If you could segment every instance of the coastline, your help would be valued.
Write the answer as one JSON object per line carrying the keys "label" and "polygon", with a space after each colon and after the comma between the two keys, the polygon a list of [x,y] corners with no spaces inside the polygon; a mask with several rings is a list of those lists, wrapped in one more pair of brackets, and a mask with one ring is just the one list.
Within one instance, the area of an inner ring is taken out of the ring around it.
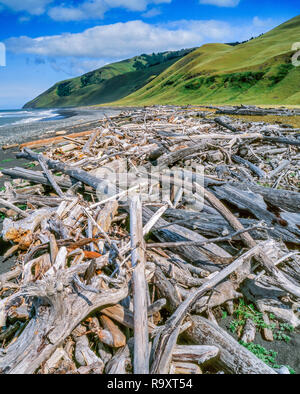
{"label": "coastline", "polygon": [[75,108],[57,108],[57,114],[64,117],[62,119],[44,120],[18,124],[13,124],[0,127],[0,146],[18,143],[19,144],[44,137],[45,138],[53,136],[56,132],[65,130],[69,133],[69,129],[74,127],[78,128],[81,124],[84,128],[85,123],[96,122],[102,119],[107,115],[109,116],[120,113],[122,110],[119,106],[118,108],[106,107],[99,108],[85,107],[77,107]]}
{"label": "coastline", "polygon": [[[12,125],[4,126],[2,131],[6,131],[8,136],[2,136],[0,128],[0,188],[4,187],[4,183],[12,181],[10,177],[1,174],[1,169],[10,168],[15,166],[28,168],[28,161],[24,159],[16,159],[16,155],[19,151],[18,147],[10,149],[3,150],[2,146],[13,144],[19,144],[38,140],[42,138],[49,138],[57,136],[56,133],[64,131],[66,136],[75,132],[82,132],[96,127],[98,122],[107,116],[118,114],[125,109],[108,107],[104,108],[77,107],[79,108],[61,108],[56,111],[65,118],[46,121],[39,121],[17,125]],[[4,244],[0,238],[0,274],[7,272],[14,266],[15,258],[13,257],[3,262]],[[39,151],[43,151],[49,147],[45,145],[45,149],[39,147]],[[0,217],[0,233],[2,230],[2,220]],[[39,169],[38,166],[34,168]]]}

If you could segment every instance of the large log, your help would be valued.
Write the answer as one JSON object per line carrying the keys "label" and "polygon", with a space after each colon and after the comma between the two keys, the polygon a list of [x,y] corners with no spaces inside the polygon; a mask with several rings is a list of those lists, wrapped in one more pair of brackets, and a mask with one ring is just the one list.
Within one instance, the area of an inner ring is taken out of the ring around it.
{"label": "large log", "polygon": [[256,184],[244,181],[246,182],[240,183],[234,182],[230,182],[229,185],[241,190],[245,190],[245,191],[249,190],[253,192],[261,195],[264,199],[266,201],[270,203],[275,206],[279,207],[288,211],[298,213],[300,210],[300,193],[288,190],[280,189],[276,189],[260,186]]}
{"label": "large log", "polygon": [[[114,185],[110,184],[107,180],[94,176],[83,170],[77,167],[73,166],[69,166],[59,161],[55,161],[44,156],[43,156],[45,161],[49,168],[59,172],[63,172],[64,174],[68,175],[73,178],[90,186],[96,190],[100,185],[104,187],[102,188],[106,191],[108,187],[110,192],[113,195],[117,193],[117,190]],[[40,155],[25,147],[24,151],[18,154],[17,157],[38,161],[39,156]]]}
{"label": "large log", "polygon": [[[176,209],[168,209],[164,215],[167,220],[171,220],[175,224],[179,224],[190,229],[198,232],[205,237],[216,237],[224,231],[225,228],[228,234],[232,232],[232,228],[224,218],[220,214],[216,213],[205,212],[204,210],[198,213],[191,211]],[[257,229],[250,230],[249,232],[255,240],[265,240],[271,237],[277,241],[282,241],[291,243],[300,244],[300,238],[291,232],[286,228],[276,223],[272,223],[272,226],[267,228],[262,231]],[[240,221],[245,228],[255,227],[255,225],[259,225],[259,221],[256,219],[240,218]],[[241,240],[239,235],[233,238],[233,240]]]}
{"label": "large log", "polygon": [[142,217],[142,206],[140,196],[134,196],[130,203],[130,226],[131,244],[132,252],[131,252],[133,272],[132,278],[133,286],[134,321],[134,374],[149,374],[149,351],[148,328],[148,316],[147,311],[148,307],[147,296],[147,284],[145,276],[145,250],[143,234]]}
{"label": "large log", "polygon": [[[173,225],[163,219],[159,219],[153,228],[153,234],[161,241],[167,242],[188,241],[202,242],[207,240],[206,238],[195,232],[181,226],[175,224]],[[187,260],[204,269],[211,272],[218,270],[218,268],[210,258],[205,254],[205,250],[195,246],[191,246],[187,247],[179,247],[174,249]],[[223,249],[214,244],[205,244],[205,249],[218,257],[225,258],[231,258],[232,256]],[[147,223],[154,213],[148,208],[144,206],[143,211],[143,220]]]}
{"label": "large log", "polygon": [[191,316],[192,325],[184,334],[187,340],[198,345],[202,345],[217,346],[220,351],[219,359],[216,360],[216,365],[218,366],[226,372],[230,374],[276,374],[276,372],[239,343],[225,331],[223,329],[204,318],[200,316]]}
{"label": "large log", "polygon": [[[65,137],[63,136],[57,136],[59,137],[54,137],[27,142],[20,145],[20,149],[27,147],[34,148],[43,147],[45,146],[59,143],[63,141]],[[68,135],[69,138],[76,138],[90,135],[93,131],[94,130],[88,130],[90,131],[85,131],[77,133],[73,133]]]}

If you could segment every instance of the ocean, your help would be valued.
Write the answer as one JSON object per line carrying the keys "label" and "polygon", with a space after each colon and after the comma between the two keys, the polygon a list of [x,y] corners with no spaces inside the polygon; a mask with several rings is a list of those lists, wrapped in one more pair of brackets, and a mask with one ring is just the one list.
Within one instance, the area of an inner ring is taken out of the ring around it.
{"label": "ocean", "polygon": [[42,110],[30,110],[23,109],[19,110],[0,110],[0,127],[11,125],[19,125],[36,122],[42,121],[55,120],[63,119],[65,115],[61,115],[56,109]]}
{"label": "ocean", "polygon": [[120,109],[110,108],[59,108],[57,109],[32,109],[10,110],[0,110],[0,146],[6,144],[21,143],[30,140],[43,137],[44,139],[49,134],[54,134],[56,130],[63,130],[74,125],[78,125],[103,119],[106,116],[116,115],[122,111]]}

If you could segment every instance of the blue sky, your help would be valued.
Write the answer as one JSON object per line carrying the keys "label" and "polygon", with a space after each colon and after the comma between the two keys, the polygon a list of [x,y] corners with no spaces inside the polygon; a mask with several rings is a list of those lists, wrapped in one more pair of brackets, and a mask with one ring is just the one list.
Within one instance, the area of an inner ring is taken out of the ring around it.
{"label": "blue sky", "polygon": [[71,1],[45,0],[0,0],[0,41],[6,45],[6,67],[0,67],[0,109],[19,108],[26,102],[50,87],[58,81],[70,78],[100,67],[105,64],[134,56],[143,53],[148,53],[199,46],[208,42],[224,42],[241,41],[260,34],[299,14],[299,0],[203,0],[76,0]]}

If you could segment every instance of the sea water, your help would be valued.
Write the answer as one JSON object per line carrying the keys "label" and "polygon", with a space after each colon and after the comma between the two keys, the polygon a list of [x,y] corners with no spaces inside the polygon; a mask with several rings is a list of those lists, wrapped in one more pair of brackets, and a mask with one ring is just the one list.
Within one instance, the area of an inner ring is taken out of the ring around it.
{"label": "sea water", "polygon": [[42,110],[29,110],[23,109],[21,110],[0,110],[0,127],[4,127],[10,125],[20,125],[34,122],[52,120],[56,120],[61,119],[64,117],[58,113],[56,109]]}
{"label": "sea water", "polygon": [[116,115],[122,111],[120,109],[110,108],[89,109],[81,108],[58,108],[56,109],[31,109],[9,110],[0,110],[0,146],[7,144],[20,143],[38,138],[46,138],[48,134],[54,134],[58,130],[64,130],[73,126],[88,123],[102,119],[106,116]]}

